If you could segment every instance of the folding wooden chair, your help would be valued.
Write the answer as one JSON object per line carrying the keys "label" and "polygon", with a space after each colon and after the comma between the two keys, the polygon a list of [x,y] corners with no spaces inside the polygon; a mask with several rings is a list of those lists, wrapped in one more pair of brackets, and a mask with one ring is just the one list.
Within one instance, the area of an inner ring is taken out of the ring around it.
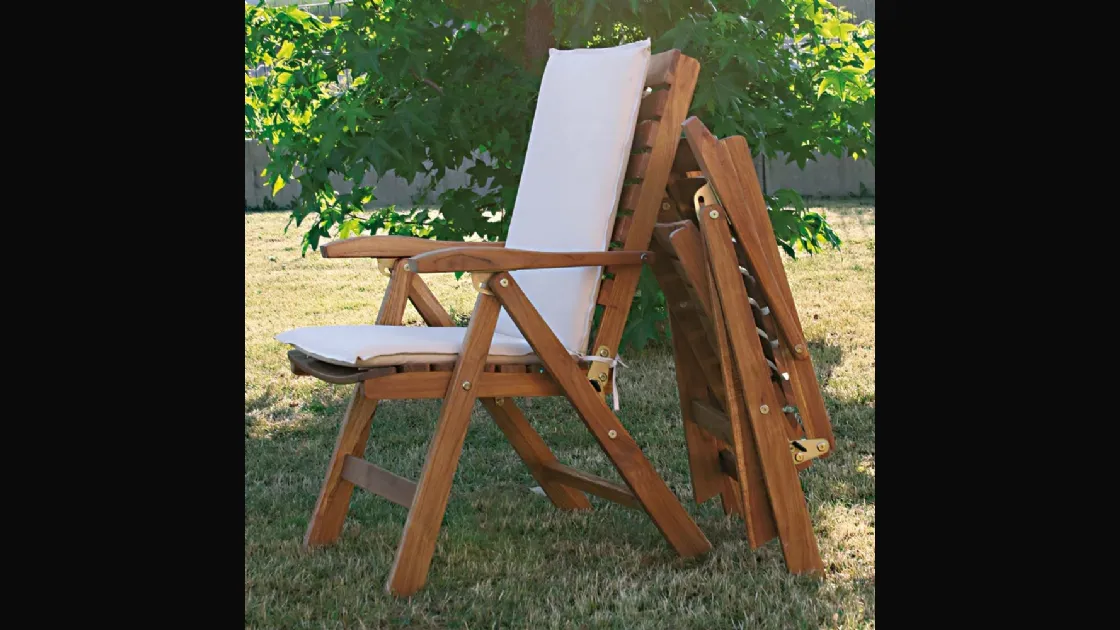
{"label": "folding wooden chair", "polygon": [[[317,327],[293,330],[276,337],[296,347],[288,353],[294,373],[312,375],[330,383],[356,384],[305,539],[305,546],[329,544],[338,539],[355,485],[410,509],[386,588],[400,597],[412,594],[424,585],[475,399],[480,400],[554,505],[564,510],[591,508],[585,492],[646,511],[671,546],[684,557],[709,551],[710,544],[605,402],[620,341],[642,265],[653,260],[649,245],[699,71],[699,63],[675,50],[650,57],[648,41],[609,49],[550,52],[507,242],[503,243],[439,242],[408,237],[370,236],[337,241],[321,248],[324,258],[374,257],[391,278],[374,326]],[[414,483],[362,460],[378,400],[406,398],[443,398],[439,418],[419,480]],[[566,396],[625,481],[625,486],[560,464],[514,403],[513,397]],[[418,274],[466,271],[479,294],[467,329],[456,327]],[[405,302],[411,301],[429,327],[400,327]],[[602,318],[590,355],[585,354],[595,305],[602,305]]]}
{"label": "folding wooden chair", "polygon": [[746,141],[740,136],[718,140],[694,117],[684,123],[685,135],[676,156],[656,233],[654,270],[668,302],[682,413],[697,504],[720,494],[726,512],[743,514],[750,546],[755,549],[778,535],[789,571],[797,573],[820,571],[821,561],[797,471],[833,451],[834,438]]}

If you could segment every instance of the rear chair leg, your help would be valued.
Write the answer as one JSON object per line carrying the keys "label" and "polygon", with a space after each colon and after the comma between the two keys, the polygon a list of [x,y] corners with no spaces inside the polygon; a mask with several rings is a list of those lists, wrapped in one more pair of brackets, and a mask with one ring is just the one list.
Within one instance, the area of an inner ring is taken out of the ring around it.
{"label": "rear chair leg", "polygon": [[484,397],[481,401],[548,497],[557,508],[564,510],[591,509],[590,502],[585,494],[569,487],[549,480],[544,473],[545,466],[558,461],[541,437],[533,428],[512,400],[507,398],[499,404],[496,399]]}
{"label": "rear chair leg", "polygon": [[305,548],[330,544],[337,540],[341,532],[354,486],[342,477],[346,455],[361,458],[365,450],[378,401],[365,398],[363,383],[358,383],[354,388],[327,471],[326,477],[311,517],[304,541]]}

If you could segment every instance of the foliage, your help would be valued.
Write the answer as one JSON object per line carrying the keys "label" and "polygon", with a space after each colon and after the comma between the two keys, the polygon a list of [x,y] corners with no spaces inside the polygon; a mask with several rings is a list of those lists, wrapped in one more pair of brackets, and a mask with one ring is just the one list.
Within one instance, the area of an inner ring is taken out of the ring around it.
{"label": "foliage", "polygon": [[[266,142],[272,160],[265,174],[274,192],[297,179],[302,189],[293,202],[292,218],[298,227],[308,220],[302,250],[315,249],[321,239],[379,232],[458,241],[476,235],[489,241],[504,238],[516,193],[542,69],[541,60],[525,59],[526,1],[355,0],[343,18],[326,23],[293,7],[246,6],[246,136]],[[656,52],[677,47],[700,61],[702,70],[691,110],[718,136],[744,135],[754,151],[773,159],[782,153],[802,167],[818,153],[874,160],[874,24],[851,24],[849,15],[824,0],[741,0],[725,2],[666,0],[552,0],[554,45],[559,47],[610,46],[650,37]],[[778,241],[789,255],[841,244],[823,215],[809,211],[793,190],[779,190],[767,198]],[[469,185],[440,193],[434,211],[416,202],[413,209],[376,208],[376,190],[364,176],[369,170],[429,182],[416,196],[419,203],[448,171],[458,168],[470,159]],[[625,343],[650,337],[665,313],[656,286],[645,283],[631,314],[640,321]],[[270,71],[249,73],[264,65]]]}

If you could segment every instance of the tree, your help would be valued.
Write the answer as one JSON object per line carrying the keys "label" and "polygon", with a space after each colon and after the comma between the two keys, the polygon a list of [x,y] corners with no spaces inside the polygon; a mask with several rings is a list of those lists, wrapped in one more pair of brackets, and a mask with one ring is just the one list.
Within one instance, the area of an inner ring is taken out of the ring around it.
{"label": "tree", "polygon": [[[782,152],[802,167],[818,153],[874,160],[874,24],[851,24],[851,15],[822,0],[739,0],[728,2],[665,0],[449,0],[355,0],[344,17],[327,23],[294,8],[246,7],[246,135],[269,144],[268,180],[275,192],[295,178],[302,186],[291,215],[298,227],[307,220],[303,250],[316,248],[322,238],[384,233],[459,240],[476,235],[489,240],[504,238],[516,193],[547,48],[611,46],[650,37],[655,52],[676,47],[701,61],[701,74],[691,109],[717,136],[744,135],[755,153],[774,159]],[[376,202],[376,189],[361,184],[370,168],[380,174],[391,170],[408,181],[425,174],[433,184],[471,159],[469,186],[440,193],[437,208],[365,208]],[[808,211],[795,191],[782,190],[767,199],[778,242],[790,255],[841,244],[823,216]],[[640,325],[626,341],[639,345],[656,333],[657,320],[664,317],[655,283],[645,282],[635,305]],[[336,191],[331,173],[354,185]],[[247,73],[263,65],[272,69],[261,77]]]}

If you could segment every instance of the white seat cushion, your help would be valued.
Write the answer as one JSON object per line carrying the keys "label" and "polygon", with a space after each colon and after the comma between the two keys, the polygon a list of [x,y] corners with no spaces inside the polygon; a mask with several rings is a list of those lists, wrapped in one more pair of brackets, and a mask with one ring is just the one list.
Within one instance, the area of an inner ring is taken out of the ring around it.
{"label": "white seat cushion", "polygon": [[[612,48],[561,50],[552,49],[543,76],[522,175],[506,241],[506,248],[554,252],[607,251],[642,96],[650,53],[649,40]],[[511,274],[564,346],[573,354],[584,354],[603,268],[599,267],[515,271]],[[508,336],[522,336],[503,308],[496,330]]]}
{"label": "white seat cushion", "polygon": [[[287,331],[275,337],[279,342],[291,344],[308,355],[331,364],[353,367],[376,367],[409,363],[431,363],[454,362],[461,351],[467,329],[463,327],[423,327],[367,325],[306,327]],[[539,363],[530,345],[522,338],[495,333],[490,350],[490,363]]]}

